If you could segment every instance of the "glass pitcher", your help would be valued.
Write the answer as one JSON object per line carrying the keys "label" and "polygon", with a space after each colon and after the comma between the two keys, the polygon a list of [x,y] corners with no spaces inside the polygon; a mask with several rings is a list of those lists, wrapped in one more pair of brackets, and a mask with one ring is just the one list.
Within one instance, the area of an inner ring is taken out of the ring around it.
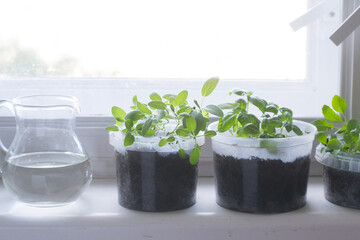
{"label": "glass pitcher", "polygon": [[2,165],[2,177],[5,188],[18,200],[28,205],[41,206],[56,206],[65,205],[75,201],[90,183],[92,178],[92,168],[88,157],[85,150],[81,144],[74,131],[76,114],[79,112],[78,99],[68,96],[46,95],[20,97],[13,100],[0,100],[0,106],[6,106],[15,114],[16,122],[16,134],[8,150],[0,141],[0,152],[5,156]]}

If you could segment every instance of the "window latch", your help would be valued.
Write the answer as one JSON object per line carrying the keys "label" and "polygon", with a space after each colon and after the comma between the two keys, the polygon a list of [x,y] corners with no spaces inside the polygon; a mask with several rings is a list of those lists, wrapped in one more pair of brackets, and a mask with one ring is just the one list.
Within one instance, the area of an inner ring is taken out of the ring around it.
{"label": "window latch", "polygon": [[319,3],[310,9],[304,14],[297,18],[293,21],[290,24],[290,25],[294,32],[308,25],[320,17],[331,11],[333,0],[323,0],[323,1]]}
{"label": "window latch", "polygon": [[360,5],[342,24],[338,27],[330,37],[331,41],[335,43],[334,44],[338,46],[340,44],[353,32],[360,26]]}

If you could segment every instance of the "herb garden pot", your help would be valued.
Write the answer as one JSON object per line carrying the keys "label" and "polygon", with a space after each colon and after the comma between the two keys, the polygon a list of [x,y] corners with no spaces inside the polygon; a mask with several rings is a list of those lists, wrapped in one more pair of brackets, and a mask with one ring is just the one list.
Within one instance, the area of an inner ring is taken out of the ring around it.
{"label": "herb garden pot", "polygon": [[321,151],[322,145],[320,144],[317,148],[315,157],[323,166],[323,177],[325,197],[328,201],[341,206],[360,209],[360,154],[340,152],[335,156],[329,152]]}
{"label": "herb garden pot", "polygon": [[[116,164],[118,195],[118,200],[120,205],[126,208],[136,210],[152,212],[158,212],[178,210],[187,208],[195,204],[198,172],[198,166],[191,164],[189,159],[191,150],[194,146],[194,139],[187,140],[177,139],[187,155],[183,159],[178,155],[179,148],[175,141],[159,148],[160,137],[149,137],[135,136],[135,140],[133,144],[129,146],[124,146],[124,135],[120,132],[110,132],[110,144],[114,146],[116,154]],[[204,144],[204,138],[197,138],[197,142],[200,146]]]}
{"label": "herb garden pot", "polygon": [[[274,213],[287,212],[300,208],[306,204],[306,197],[311,151],[316,129],[313,125],[299,121],[293,121],[305,134],[301,136],[294,136],[283,138],[273,138],[269,139],[259,138],[249,138],[235,137],[228,132],[219,134],[212,138],[212,145],[214,157],[215,180],[216,186],[216,200],[219,205],[226,208],[244,212],[259,213]],[[209,130],[216,130],[218,125],[218,121],[209,125]]]}

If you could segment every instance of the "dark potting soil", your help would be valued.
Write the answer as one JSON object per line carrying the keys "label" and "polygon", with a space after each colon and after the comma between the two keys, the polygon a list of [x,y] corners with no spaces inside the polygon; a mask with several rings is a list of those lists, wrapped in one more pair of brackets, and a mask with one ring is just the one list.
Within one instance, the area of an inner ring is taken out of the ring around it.
{"label": "dark potting soil", "polygon": [[180,158],[177,153],[172,153],[166,156],[162,156],[157,152],[150,152],[128,151],[126,155],[117,153],[116,167],[117,169],[117,182],[119,198],[119,204],[124,207],[135,210],[156,212],[177,210],[186,208],[191,206],[195,203],[197,182],[198,169],[197,165],[191,165],[189,161],[189,155],[184,159]]}
{"label": "dark potting soil", "polygon": [[351,208],[355,208],[360,209],[360,173],[358,172],[344,171],[344,170],[332,168],[333,167],[323,166],[323,177],[325,194],[325,198],[329,201],[337,205]]}
{"label": "dark potting soil", "polygon": [[310,161],[310,156],[305,156],[297,159],[293,162],[283,162],[278,159],[262,159],[255,157],[248,159],[237,159],[230,156],[224,156],[214,153],[217,199],[217,203],[223,207],[244,212],[259,213],[278,213],[291,211],[300,208],[306,204],[306,195]]}

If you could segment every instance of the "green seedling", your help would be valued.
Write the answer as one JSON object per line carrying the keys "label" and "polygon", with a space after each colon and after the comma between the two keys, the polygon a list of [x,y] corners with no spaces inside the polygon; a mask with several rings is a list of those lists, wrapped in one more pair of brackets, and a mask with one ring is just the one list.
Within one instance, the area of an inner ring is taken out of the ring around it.
{"label": "green seedling", "polygon": [[360,153],[360,124],[358,120],[354,119],[347,120],[345,116],[345,112],[347,108],[347,104],[346,100],[337,95],[335,95],[332,100],[332,108],[326,105],[322,106],[322,112],[325,119],[317,120],[312,123],[317,127],[318,132],[316,136],[317,140],[323,145],[322,151],[330,152],[336,156],[339,152],[356,153]]}
{"label": "green seedling", "polygon": [[[190,106],[188,102],[188,91],[184,90],[177,94],[167,94],[161,97],[158,93],[154,93],[150,94],[150,101],[147,103],[143,103],[138,100],[137,96],[133,96],[133,102],[132,111],[127,113],[122,109],[116,106],[112,107],[112,114],[117,124],[110,126],[105,129],[111,131],[121,131],[125,134],[124,145],[129,146],[133,144],[135,140],[135,136],[140,136],[147,137],[158,136],[161,132],[161,140],[158,142],[160,147],[170,144],[178,144],[179,148],[178,155],[184,159],[186,155],[184,150],[177,139],[194,139],[195,143],[194,147],[191,151],[190,158],[190,163],[194,165],[198,162],[201,153],[201,149],[197,142],[197,138],[203,136],[208,137],[212,137],[216,135],[216,131],[205,131],[207,122],[209,122],[209,112],[202,107],[205,98],[213,92],[219,82],[219,78],[210,78],[203,85],[201,93],[203,98],[200,104],[194,99],[195,106]],[[166,125],[170,124],[170,120],[175,121],[175,128],[170,131],[166,131]]]}
{"label": "green seedling", "polygon": [[[290,136],[289,134],[293,132],[297,135],[303,135],[302,131],[298,126],[293,123],[293,112],[288,108],[280,107],[273,103],[269,103],[265,100],[258,97],[254,96],[252,92],[235,89],[228,94],[240,97],[234,102],[221,104],[217,106],[213,105],[206,106],[204,109],[209,112],[219,117],[218,132],[224,132],[229,131],[235,136],[239,137],[254,138],[284,138]],[[260,118],[249,112],[251,105],[256,107],[262,114]]]}

